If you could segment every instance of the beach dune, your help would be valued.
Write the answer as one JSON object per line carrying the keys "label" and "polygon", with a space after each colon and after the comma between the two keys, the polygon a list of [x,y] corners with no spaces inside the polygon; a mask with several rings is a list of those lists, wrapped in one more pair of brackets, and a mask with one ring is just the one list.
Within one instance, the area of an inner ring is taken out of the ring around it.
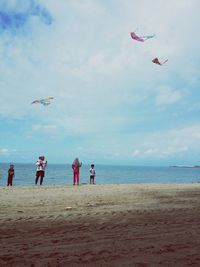
{"label": "beach dune", "polygon": [[132,185],[92,185],[70,186],[36,186],[0,188],[0,237],[1,241],[0,258],[0,266],[15,266],[19,267],[28,266],[119,266],[134,266],[138,267],[157,266],[200,266],[200,184],[142,184]]}

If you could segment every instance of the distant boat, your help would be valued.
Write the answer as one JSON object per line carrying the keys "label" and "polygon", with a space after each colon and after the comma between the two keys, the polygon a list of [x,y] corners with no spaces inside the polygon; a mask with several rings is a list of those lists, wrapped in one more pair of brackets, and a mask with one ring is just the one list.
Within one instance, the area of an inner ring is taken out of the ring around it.
{"label": "distant boat", "polygon": [[173,165],[175,166],[171,166],[169,167],[182,168],[200,168],[200,165]]}

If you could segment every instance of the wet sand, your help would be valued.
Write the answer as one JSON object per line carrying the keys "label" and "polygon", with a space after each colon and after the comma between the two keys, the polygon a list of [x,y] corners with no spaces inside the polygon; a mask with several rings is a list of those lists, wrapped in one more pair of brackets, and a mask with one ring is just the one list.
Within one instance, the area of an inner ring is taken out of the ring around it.
{"label": "wet sand", "polygon": [[155,184],[140,184],[136,185],[92,185],[70,186],[14,187],[10,188],[0,187],[0,266],[15,266],[19,267],[28,266],[36,267],[51,266],[131,266],[142,267],[171,266],[175,267],[200,266],[200,184],[171,184],[167,185]]}

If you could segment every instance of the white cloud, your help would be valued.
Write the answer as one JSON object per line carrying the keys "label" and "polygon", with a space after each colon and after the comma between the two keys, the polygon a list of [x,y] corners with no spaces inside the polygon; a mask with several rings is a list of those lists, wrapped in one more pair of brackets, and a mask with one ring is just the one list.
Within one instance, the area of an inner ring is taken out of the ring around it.
{"label": "white cloud", "polygon": [[193,151],[198,151],[200,148],[200,125],[197,124],[182,128],[172,129],[167,131],[145,134],[140,137],[145,141],[139,145],[140,144],[135,144],[136,148],[130,152],[130,155],[135,158],[155,157],[156,158],[167,158],[171,156],[182,155],[189,153]]}
{"label": "white cloud", "polygon": [[[97,94],[98,98],[93,97],[93,102],[103,101],[104,95],[99,95],[99,90],[106,90],[108,99],[112,99],[112,91],[109,96],[109,87],[120,83],[125,84],[124,91],[127,86],[127,80],[131,82],[133,93],[137,88],[139,82],[141,92],[146,89],[146,85],[142,86],[146,81],[151,82],[168,75],[168,69],[172,70],[180,48],[176,43],[182,43],[186,33],[181,31],[178,24],[176,28],[170,26],[183,17],[186,12],[190,12],[199,3],[193,0],[189,5],[187,1],[175,2],[154,1],[157,7],[164,5],[155,16],[154,6],[146,1],[127,1],[113,2],[114,9],[109,14],[106,2],[87,1],[83,3],[79,1],[73,1],[56,3],[55,1],[41,1],[47,7],[54,18],[54,22],[51,27],[38,29],[31,38],[13,39],[14,44],[7,49],[1,45],[2,57],[9,57],[6,61],[1,59],[0,69],[3,74],[5,82],[2,92],[0,114],[17,114],[24,115],[33,113],[28,104],[34,98],[47,96],[51,94],[60,95],[65,99],[65,104],[58,99],[59,104],[66,108],[64,112],[68,112],[67,107],[71,104],[65,94],[74,96],[77,91],[81,98],[84,92],[88,94],[93,90],[92,95]],[[141,26],[139,30],[144,33],[152,32],[157,34],[156,38],[144,44],[137,43],[130,39],[129,31],[138,25],[138,21]],[[182,98],[182,94],[177,90],[159,91],[156,100],[156,104],[165,104],[174,103]],[[165,56],[165,51],[170,51],[171,58],[169,64],[164,70],[156,69],[151,62],[152,57],[158,54]],[[67,16],[68,10],[82,14],[79,18],[69,20]],[[6,104],[10,99],[12,104],[9,108]],[[185,45],[181,48],[186,50],[189,48]],[[174,13],[170,14],[173,6]],[[162,24],[157,23],[161,18]],[[12,94],[16,98],[13,102]],[[89,12],[92,17],[87,17]],[[132,97],[131,91],[128,96]]]}
{"label": "white cloud", "polygon": [[[2,41],[0,45],[0,70],[1,74],[0,89],[1,94],[0,103],[0,116],[10,118],[26,118],[29,122],[23,129],[26,135],[33,138],[41,134],[53,137],[74,136],[81,136],[90,140],[82,144],[78,143],[76,147],[83,147],[83,151],[98,153],[102,155],[122,157],[157,157],[158,153],[164,157],[188,152],[195,148],[194,144],[198,139],[198,133],[193,134],[196,126],[187,127],[189,120],[181,123],[187,126],[173,131],[159,132],[159,126],[155,118],[158,107],[170,107],[172,113],[177,113],[173,108],[185,100],[186,92],[194,86],[198,87],[199,77],[198,67],[199,57],[198,46],[200,39],[198,32],[200,2],[195,0],[166,1],[162,0],[149,1],[145,0],[89,1],[67,1],[41,0],[40,2],[48,9],[54,20],[50,27],[39,27],[37,22],[31,20],[32,30],[27,36],[15,37],[2,36]],[[138,33],[145,34],[156,34],[155,38],[143,43],[134,42],[128,34],[138,26]],[[48,96],[55,96],[55,100],[47,107],[29,105],[35,99],[42,98]],[[150,61],[156,56],[170,59],[167,65],[161,69]],[[187,107],[192,107],[193,101],[188,98]],[[189,133],[192,140],[190,144],[187,137]],[[157,133],[152,134],[152,127]],[[192,40],[186,36],[191,34]],[[141,132],[137,136],[138,128]]]}
{"label": "white cloud", "polygon": [[189,149],[187,146],[167,146],[164,148],[155,147],[151,148],[138,150],[139,149],[134,150],[131,154],[132,157],[135,158],[144,158],[148,157],[155,158],[166,158],[172,156],[174,156],[180,154],[186,153]]}
{"label": "white cloud", "polygon": [[156,94],[157,94],[155,98],[155,103],[158,105],[164,105],[173,104],[179,101],[183,98],[183,92],[171,88],[166,86],[161,86],[163,87],[158,87],[156,90]]}
{"label": "white cloud", "polygon": [[1,148],[0,149],[0,156],[9,156],[16,153],[16,149]]}
{"label": "white cloud", "polygon": [[135,149],[131,154],[131,157],[137,157],[143,154],[141,152],[139,149]]}

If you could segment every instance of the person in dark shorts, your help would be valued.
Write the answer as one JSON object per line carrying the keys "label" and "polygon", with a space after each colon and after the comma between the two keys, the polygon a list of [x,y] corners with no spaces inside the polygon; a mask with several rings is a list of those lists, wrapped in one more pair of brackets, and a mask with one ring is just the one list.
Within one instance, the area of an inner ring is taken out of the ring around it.
{"label": "person in dark shorts", "polygon": [[10,166],[8,170],[8,175],[7,186],[12,186],[13,184],[14,170],[14,165],[12,164],[10,164]]}
{"label": "person in dark shorts", "polygon": [[94,180],[95,176],[96,172],[95,174],[94,164],[91,164],[90,173],[90,184],[94,184]]}
{"label": "person in dark shorts", "polygon": [[36,164],[37,168],[36,171],[36,175],[35,184],[36,186],[40,177],[40,185],[42,185],[44,176],[45,176],[45,168],[47,165],[47,161],[46,161],[44,156],[40,156],[37,161]]}

